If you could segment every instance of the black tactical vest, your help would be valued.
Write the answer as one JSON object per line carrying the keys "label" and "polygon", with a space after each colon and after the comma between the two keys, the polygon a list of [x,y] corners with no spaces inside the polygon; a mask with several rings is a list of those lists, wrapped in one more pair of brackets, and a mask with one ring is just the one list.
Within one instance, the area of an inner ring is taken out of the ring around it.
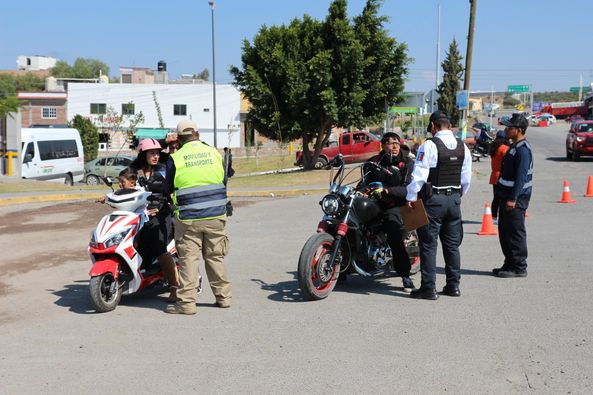
{"label": "black tactical vest", "polygon": [[433,187],[456,187],[460,185],[461,181],[461,172],[464,160],[465,152],[465,147],[463,143],[460,139],[457,139],[457,146],[453,150],[448,149],[440,138],[432,138],[431,141],[436,145],[438,152],[437,166],[430,169],[427,182],[431,183]]}

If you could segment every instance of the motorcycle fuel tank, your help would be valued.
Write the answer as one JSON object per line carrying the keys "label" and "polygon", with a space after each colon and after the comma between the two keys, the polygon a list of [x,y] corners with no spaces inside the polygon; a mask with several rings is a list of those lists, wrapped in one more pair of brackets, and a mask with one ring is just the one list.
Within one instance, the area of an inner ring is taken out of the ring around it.
{"label": "motorcycle fuel tank", "polygon": [[377,202],[367,197],[360,196],[355,198],[353,205],[354,211],[356,215],[362,222],[366,224],[371,222],[378,217],[381,213],[381,208]]}

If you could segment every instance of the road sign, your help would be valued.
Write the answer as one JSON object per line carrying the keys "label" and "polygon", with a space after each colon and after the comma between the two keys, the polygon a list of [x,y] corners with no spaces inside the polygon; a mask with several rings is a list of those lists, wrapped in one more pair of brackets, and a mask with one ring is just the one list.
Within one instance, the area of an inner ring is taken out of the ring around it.
{"label": "road sign", "polygon": [[469,108],[469,91],[465,90],[461,90],[456,92],[456,106],[458,109],[465,110]]}
{"label": "road sign", "polygon": [[507,90],[508,92],[515,93],[522,93],[529,92],[529,85],[508,85]]}
{"label": "road sign", "polygon": [[416,114],[419,110],[415,107],[401,107],[393,106],[389,108],[389,113],[392,114]]}
{"label": "road sign", "polygon": [[[591,87],[589,86],[583,86],[582,88],[583,93],[586,93],[591,92]],[[578,93],[580,89],[579,87],[571,87],[570,90],[570,92],[574,93]]]}

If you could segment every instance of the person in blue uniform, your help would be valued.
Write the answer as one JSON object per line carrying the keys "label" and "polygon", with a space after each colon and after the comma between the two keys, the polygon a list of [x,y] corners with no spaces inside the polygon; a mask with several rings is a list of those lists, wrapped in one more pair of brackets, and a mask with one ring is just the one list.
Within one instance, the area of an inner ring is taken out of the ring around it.
{"label": "person in blue uniform", "polygon": [[443,289],[443,294],[450,296],[460,296],[460,256],[459,249],[463,236],[461,209],[461,196],[467,193],[470,187],[472,162],[470,151],[461,140],[456,138],[450,129],[451,125],[448,115],[442,111],[437,111],[431,114],[427,131],[435,135],[419,147],[412,175],[412,180],[407,187],[407,200],[409,206],[420,197],[424,204],[430,223],[417,230],[419,240],[421,269],[421,287],[410,294],[412,298],[435,300],[439,298],[436,289],[436,260],[438,241],[440,237],[445,262],[446,284]]}
{"label": "person in blue uniform", "polygon": [[511,140],[512,144],[503,159],[502,164],[501,174],[497,184],[498,188],[499,209],[498,222],[499,238],[504,258],[504,264],[499,268],[493,269],[493,274],[502,278],[527,277],[527,258],[528,254],[525,221],[525,214],[529,204],[532,192],[533,162],[532,149],[525,136],[528,125],[527,119],[521,114],[514,114],[509,120],[501,122],[506,126],[505,132],[507,138]]}

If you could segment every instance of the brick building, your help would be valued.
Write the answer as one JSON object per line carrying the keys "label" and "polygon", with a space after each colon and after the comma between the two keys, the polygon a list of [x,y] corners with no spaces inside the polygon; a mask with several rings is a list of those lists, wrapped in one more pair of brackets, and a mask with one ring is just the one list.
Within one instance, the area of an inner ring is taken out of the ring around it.
{"label": "brick building", "polygon": [[22,127],[29,127],[33,125],[65,125],[67,122],[67,93],[37,92],[18,92],[17,97],[21,102],[21,113]]}

